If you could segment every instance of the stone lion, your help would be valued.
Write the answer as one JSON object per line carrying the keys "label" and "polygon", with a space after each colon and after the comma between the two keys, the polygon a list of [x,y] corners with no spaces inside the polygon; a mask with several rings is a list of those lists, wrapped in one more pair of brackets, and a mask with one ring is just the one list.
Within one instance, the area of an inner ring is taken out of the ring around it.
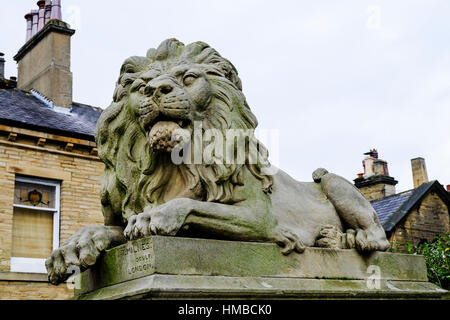
{"label": "stone lion", "polygon": [[[98,122],[95,135],[100,157],[106,165],[102,181],[101,201],[105,222],[105,226],[91,226],[80,230],[54,251],[46,263],[50,282],[56,284],[66,280],[69,267],[87,268],[95,264],[102,251],[134,239],[151,235],[180,236],[278,243],[284,255],[294,251],[301,253],[305,247],[354,248],[361,251],[388,250],[389,243],[372,206],[350,182],[322,168],[313,172],[313,182],[298,182],[280,170],[271,176],[263,171],[268,166],[267,153],[262,144],[258,144],[259,161],[249,161],[247,151],[243,162],[227,164],[217,157],[208,163],[174,163],[172,155],[180,139],[174,139],[174,132],[180,129],[191,134],[195,123],[200,123],[203,131],[211,129],[223,135],[230,129],[254,130],[258,123],[246,102],[238,74],[234,66],[211,47],[201,41],[186,45],[174,39],[165,40],[157,49],[150,49],[145,57],[130,57],[122,65],[112,103],[102,114]],[[189,151],[199,142],[192,138]]]}

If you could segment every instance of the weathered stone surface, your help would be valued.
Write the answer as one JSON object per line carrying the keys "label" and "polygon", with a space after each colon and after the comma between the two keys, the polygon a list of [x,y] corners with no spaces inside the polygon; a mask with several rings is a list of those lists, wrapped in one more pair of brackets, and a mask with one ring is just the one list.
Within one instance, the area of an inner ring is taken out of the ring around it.
{"label": "weathered stone surface", "polygon": [[155,274],[97,290],[77,297],[81,300],[144,299],[272,299],[415,299],[449,299],[448,295],[445,291],[430,283],[424,282],[403,281],[381,280],[380,289],[369,289],[365,280],[304,279],[294,278],[244,277],[160,275]]}
{"label": "weathered stone surface", "polygon": [[[422,256],[377,252],[362,256],[354,250],[337,250],[317,248],[308,248],[301,254],[282,255],[275,244],[227,241],[154,236],[147,238],[139,239],[107,251],[96,266],[81,274],[77,282],[75,293],[79,298],[94,299],[133,298],[143,295],[150,297],[172,295],[186,297],[198,295],[205,298],[210,294],[220,296],[239,296],[244,295],[267,298],[286,295],[299,298],[325,295],[330,297],[339,296],[377,296],[402,294],[431,296],[445,292],[427,282],[425,262]],[[368,288],[378,273],[381,292],[374,294],[374,289]]]}
{"label": "weathered stone surface", "polygon": [[[106,225],[122,228],[127,239],[132,240],[152,235],[197,237],[206,235],[210,238],[240,241],[268,242],[278,244],[282,253],[303,252],[306,247],[320,246],[338,248],[355,248],[360,252],[385,251],[390,245],[373,208],[360,192],[347,180],[322,168],[313,173],[313,182],[299,182],[284,172],[270,165],[265,147],[257,140],[254,133],[258,123],[245,98],[236,68],[206,43],[196,42],[186,45],[175,39],[167,39],[155,49],[150,49],[145,56],[128,58],[122,65],[111,105],[103,112],[97,123],[96,134],[99,156],[106,165],[102,183],[101,200]],[[92,241],[81,241],[77,235],[54,252],[48,260],[47,268],[51,282],[56,284],[67,279],[67,269],[80,266],[93,266],[102,252],[110,247],[111,239],[97,238],[92,234]],[[337,230],[333,235],[324,229]],[[175,145],[179,139],[184,142]]]}

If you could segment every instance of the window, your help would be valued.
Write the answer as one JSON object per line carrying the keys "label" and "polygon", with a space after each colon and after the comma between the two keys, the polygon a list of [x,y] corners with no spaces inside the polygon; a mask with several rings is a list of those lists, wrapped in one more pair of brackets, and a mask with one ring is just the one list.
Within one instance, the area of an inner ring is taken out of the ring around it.
{"label": "window", "polygon": [[15,181],[14,200],[12,249],[11,260],[11,272],[46,273],[45,260],[50,256],[52,251],[59,247],[59,226],[60,206],[59,202],[60,194],[60,186],[59,182],[50,180],[38,179],[17,176]]}

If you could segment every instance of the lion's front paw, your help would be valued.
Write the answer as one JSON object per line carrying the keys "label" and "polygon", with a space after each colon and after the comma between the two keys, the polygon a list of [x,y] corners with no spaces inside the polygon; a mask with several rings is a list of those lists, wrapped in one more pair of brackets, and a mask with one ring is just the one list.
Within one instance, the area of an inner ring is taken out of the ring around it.
{"label": "lion's front paw", "polygon": [[125,237],[131,240],[151,235],[167,235],[172,236],[176,235],[183,225],[192,208],[191,201],[193,200],[182,198],[178,198],[170,201],[158,207],[146,209],[143,213],[129,217],[128,224],[124,232]]}
{"label": "lion's front paw", "polygon": [[274,239],[273,237],[274,242],[284,249],[281,250],[282,254],[287,255],[294,251],[299,253],[303,253],[305,249],[305,246],[299,237],[294,233],[286,229],[281,227],[277,227],[274,232]]}
{"label": "lion's front paw", "polygon": [[122,230],[120,227],[90,226],[82,229],[76,233],[70,238],[59,248],[53,251],[51,256],[45,263],[47,270],[50,283],[57,285],[67,279],[71,274],[69,271],[74,268],[80,269],[85,269],[95,264],[101,253],[112,246],[126,242],[122,234]]}
{"label": "lion's front paw", "polygon": [[136,215],[131,216],[128,220],[128,224],[124,231],[124,236],[128,239],[132,240],[137,239],[141,237],[145,237],[150,235],[150,222],[151,218],[148,211],[143,213]]}

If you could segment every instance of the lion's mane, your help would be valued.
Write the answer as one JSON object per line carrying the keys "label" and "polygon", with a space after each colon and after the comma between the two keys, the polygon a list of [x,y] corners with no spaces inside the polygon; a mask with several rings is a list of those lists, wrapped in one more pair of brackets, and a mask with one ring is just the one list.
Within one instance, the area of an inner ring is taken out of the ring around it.
{"label": "lion's mane", "polygon": [[262,144],[258,144],[259,152],[265,158],[255,164],[249,163],[246,150],[246,164],[184,164],[176,165],[170,162],[170,155],[157,153],[151,149],[147,141],[145,132],[138,123],[138,117],[129,104],[129,86],[143,72],[152,68],[163,71],[182,63],[195,64],[205,72],[212,86],[214,96],[205,111],[205,116],[202,124],[203,130],[217,128],[225,135],[225,129],[256,129],[257,121],[250,109],[242,92],[241,82],[233,65],[207,44],[200,42],[196,42],[186,46],[175,39],[165,40],[157,49],[150,49],[145,57],[132,57],[126,60],[122,66],[113,97],[113,102],[102,114],[98,122],[95,134],[100,159],[106,164],[102,180],[101,201],[105,218],[114,219],[121,218],[123,224],[131,215],[141,213],[145,207],[159,205],[164,202],[164,187],[168,184],[171,177],[170,170],[179,170],[184,181],[185,188],[202,193],[203,200],[232,204],[235,198],[234,193],[235,186],[245,184],[242,172],[244,165],[261,183],[261,187],[264,192],[270,192],[273,178],[262,173],[262,169],[267,163],[267,151]]}

